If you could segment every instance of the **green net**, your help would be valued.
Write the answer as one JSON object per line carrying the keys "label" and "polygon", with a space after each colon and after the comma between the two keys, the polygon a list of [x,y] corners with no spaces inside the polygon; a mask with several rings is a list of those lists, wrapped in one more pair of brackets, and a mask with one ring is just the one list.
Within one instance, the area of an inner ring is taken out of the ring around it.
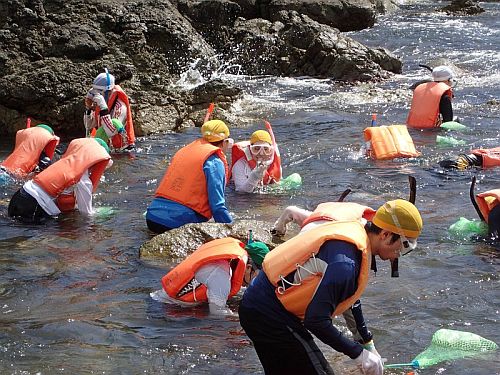
{"label": "green net", "polygon": [[436,141],[438,145],[443,146],[455,146],[464,145],[467,143],[463,140],[459,140],[450,136],[439,136],[439,134],[436,138]]}
{"label": "green net", "polygon": [[294,173],[283,179],[281,179],[278,183],[265,186],[267,191],[268,190],[274,193],[279,192],[286,192],[291,190],[295,190],[299,189],[302,185],[302,179],[299,173]]}
{"label": "green net", "polygon": [[468,357],[476,355],[485,352],[495,350],[499,347],[497,344],[491,341],[473,333],[446,329],[440,329],[433,334],[431,345],[416,357],[413,362],[417,362],[420,368],[428,367],[444,361]]}
{"label": "green net", "polygon": [[488,226],[485,222],[477,220],[469,220],[461,216],[460,219],[449,227],[449,231],[452,235],[460,237],[469,237],[472,235],[480,235],[485,236],[488,232]]}
{"label": "green net", "polygon": [[440,127],[441,128],[446,130],[459,131],[467,129],[468,128],[464,125],[460,123],[454,121],[450,121],[448,122],[442,123]]}

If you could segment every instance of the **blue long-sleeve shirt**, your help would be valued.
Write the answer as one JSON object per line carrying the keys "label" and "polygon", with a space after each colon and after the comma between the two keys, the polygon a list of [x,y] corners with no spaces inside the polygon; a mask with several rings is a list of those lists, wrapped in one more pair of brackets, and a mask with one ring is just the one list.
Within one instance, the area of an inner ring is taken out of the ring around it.
{"label": "blue long-sleeve shirt", "polygon": [[[232,219],[225,203],[224,193],[226,182],[225,169],[222,160],[216,155],[211,155],[205,162],[203,166],[207,188],[209,205],[215,222],[227,223],[231,223]],[[192,209],[177,202],[161,197],[155,197],[147,210],[146,219],[162,225],[169,228],[176,228],[189,223],[196,223],[205,222],[209,220]]]}
{"label": "blue long-sleeve shirt", "polygon": [[[333,325],[331,316],[337,305],[352,295],[356,291],[361,261],[361,253],[353,244],[336,240],[324,242],[318,253],[317,257],[328,264],[323,278],[313,298],[307,308],[303,322],[284,308],[275,295],[275,289],[268,279],[264,272],[260,272],[245,292],[242,303],[245,308],[254,309],[268,316],[270,321],[274,320],[278,324],[285,324],[295,328],[301,325],[325,343],[334,349],[347,355],[352,358],[358,357],[363,350],[362,346],[346,337]],[[358,327],[364,327],[367,332],[362,313],[360,303],[356,303],[353,313]]]}

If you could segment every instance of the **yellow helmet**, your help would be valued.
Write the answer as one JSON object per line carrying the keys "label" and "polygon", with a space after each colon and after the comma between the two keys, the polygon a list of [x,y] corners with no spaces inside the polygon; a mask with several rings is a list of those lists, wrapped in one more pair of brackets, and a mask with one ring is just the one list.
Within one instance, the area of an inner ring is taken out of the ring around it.
{"label": "yellow helmet", "polygon": [[386,202],[385,204],[378,208],[372,222],[377,226],[381,228],[397,234],[402,234],[407,237],[412,238],[417,238],[422,231],[423,223],[421,216],[417,208],[411,202],[401,199],[398,199]]}
{"label": "yellow helmet", "polygon": [[223,121],[219,120],[211,120],[204,123],[201,128],[201,132],[202,136],[206,141],[211,142],[216,142],[221,141],[229,137],[230,134],[229,129]]}

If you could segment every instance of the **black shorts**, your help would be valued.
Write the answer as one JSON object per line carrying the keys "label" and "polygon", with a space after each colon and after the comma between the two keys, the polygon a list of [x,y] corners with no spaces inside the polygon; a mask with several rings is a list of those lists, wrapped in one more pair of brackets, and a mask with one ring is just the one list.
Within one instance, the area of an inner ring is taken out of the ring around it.
{"label": "black shorts", "polygon": [[295,374],[314,375],[318,374],[325,375],[334,375],[333,370],[315,343],[313,338],[307,330],[299,325],[291,326],[269,318],[258,311],[240,305],[239,310],[240,323],[248,336],[252,341],[260,361],[267,375],[288,375]]}
{"label": "black shorts", "polygon": [[157,223],[150,220],[146,219],[147,227],[152,231],[159,234],[163,233],[172,229],[172,228],[167,227]]}
{"label": "black shorts", "polygon": [[14,194],[9,203],[8,210],[8,216],[13,217],[22,221],[26,223],[33,223],[37,224],[51,217],[46,213],[38,203],[34,197],[33,197],[22,188]]}

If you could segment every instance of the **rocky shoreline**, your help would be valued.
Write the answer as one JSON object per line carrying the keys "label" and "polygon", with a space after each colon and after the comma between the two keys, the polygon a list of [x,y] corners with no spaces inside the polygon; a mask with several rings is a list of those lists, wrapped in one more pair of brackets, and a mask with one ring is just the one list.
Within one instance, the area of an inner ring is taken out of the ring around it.
{"label": "rocky shoreline", "polygon": [[[25,124],[26,117],[31,117],[34,123],[51,124],[59,135],[83,136],[83,98],[94,77],[107,67],[131,98],[137,135],[179,130],[186,127],[201,125],[208,103],[217,102],[217,117],[230,120],[231,126],[238,126],[240,120],[232,118],[229,108],[242,94],[241,89],[210,77],[225,64],[239,65],[241,73],[250,75],[307,76],[350,82],[380,80],[402,71],[402,61],[384,48],[369,48],[344,35],[342,31],[357,30],[372,26],[378,13],[398,9],[390,0],[324,1],[270,0],[171,0],[108,0],[92,1],[70,0],[5,0],[0,7],[0,134],[13,134]],[[191,89],[175,84],[194,62],[205,83]]]}

